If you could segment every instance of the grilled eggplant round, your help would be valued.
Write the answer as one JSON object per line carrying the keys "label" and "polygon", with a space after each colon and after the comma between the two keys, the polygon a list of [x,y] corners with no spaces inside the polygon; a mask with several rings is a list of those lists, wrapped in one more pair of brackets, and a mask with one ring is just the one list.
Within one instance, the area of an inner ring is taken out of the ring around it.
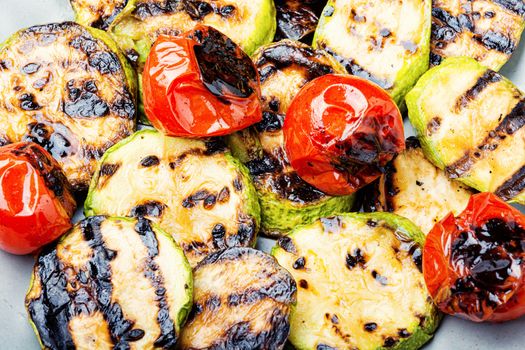
{"label": "grilled eggplant round", "polygon": [[484,65],[494,70],[498,70],[510,57],[518,45],[522,33],[525,27],[525,4],[523,0],[505,1],[481,0],[471,0],[466,3],[460,0],[433,0],[431,47],[430,63],[437,66],[444,58],[464,56],[474,58]]}
{"label": "grilled eggplant round", "polygon": [[0,47],[0,145],[20,141],[31,141],[39,144],[47,150],[58,160],[74,190],[79,191],[87,190],[96,162],[109,147],[131,134],[135,127],[135,103],[136,83],[134,71],[107,33],[71,22],[33,27],[19,31]]}
{"label": "grilled eggplant round", "polygon": [[406,150],[387,165],[383,174],[375,183],[367,188],[364,203],[365,211],[387,211],[408,218],[414,223],[426,234],[432,229],[435,224],[451,212],[457,215],[465,209],[473,191],[467,186],[457,181],[449,179],[442,170],[434,166],[424,155],[418,139],[412,136],[406,140]]}
{"label": "grilled eggplant round", "polygon": [[229,142],[234,154],[246,164],[253,178],[261,206],[262,222],[262,231],[266,236],[279,237],[285,235],[297,225],[309,223],[321,217],[351,210],[355,196],[331,197],[316,189],[300,178],[290,165],[285,154],[282,127],[286,112],[293,98],[306,83],[322,75],[332,73],[345,73],[344,69],[332,57],[322,50],[315,50],[304,44],[287,39],[264,47],[257,51],[253,58],[258,69],[261,80],[261,88],[263,103],[263,120],[251,128],[229,137]]}
{"label": "grilled eggplant round", "polygon": [[421,268],[421,249],[425,235],[409,220],[390,213],[374,213],[370,214],[345,214],[335,217],[321,219],[312,224],[296,228],[289,236],[281,238],[272,253],[281,265],[292,273],[298,285],[298,302],[290,317],[291,329],[290,340],[297,349],[305,350],[328,349],[376,349],[389,348],[413,350],[419,348],[432,337],[440,318],[427,292]]}
{"label": "grilled eggplant round", "polygon": [[44,248],[36,260],[30,288],[26,297],[26,306],[33,326],[43,348],[51,349],[172,349],[179,337],[181,327],[191,307],[193,283],[191,268],[182,251],[169,235],[145,219],[110,218],[99,216],[83,220],[57,242]]}
{"label": "grilled eggplant round", "polygon": [[456,179],[482,192],[492,192],[507,201],[525,204],[525,95],[507,79],[470,58],[448,58],[440,65],[428,71],[406,97],[410,121],[415,128],[427,158],[440,168],[444,170],[449,178]]}
{"label": "grilled eggplant round", "polygon": [[314,38],[313,47],[324,49],[333,55],[340,62],[344,65],[348,73],[371,80],[389,92],[398,105],[402,105],[404,97],[420,76],[428,69],[430,44],[431,16],[431,0],[384,1],[378,0],[371,1],[365,0],[329,0],[321,16]]}
{"label": "grilled eggplant round", "polygon": [[221,141],[189,139],[167,137],[153,130],[142,130],[108,150],[99,164],[91,185],[85,204],[85,215],[90,216],[96,214],[143,217],[149,218],[173,236],[180,245],[193,267],[209,253],[228,247],[254,245],[260,222],[260,210],[255,191],[245,167],[229,154]]}
{"label": "grilled eggplant round", "polygon": [[103,30],[107,30],[110,26],[118,14],[124,9],[128,2],[128,0],[70,0],[71,5],[75,13],[75,19],[78,23]]}
{"label": "grilled eggplant round", "polygon": [[296,302],[296,284],[290,273],[280,266],[273,257],[251,248],[229,248],[209,255],[194,270],[194,304],[187,323],[183,329],[179,345],[183,350],[212,349],[267,350],[278,350],[283,348],[290,331],[289,315],[292,304]]}

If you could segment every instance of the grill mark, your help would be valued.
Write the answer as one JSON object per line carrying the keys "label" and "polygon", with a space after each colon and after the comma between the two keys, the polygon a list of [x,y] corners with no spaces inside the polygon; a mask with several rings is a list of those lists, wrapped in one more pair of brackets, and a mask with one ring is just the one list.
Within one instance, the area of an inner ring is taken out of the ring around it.
{"label": "grill mark", "polygon": [[316,202],[326,197],[326,195],[321,191],[315,188],[300,178],[296,172],[291,172],[289,173],[265,174],[256,178],[255,181],[263,183],[272,190],[270,192],[277,194],[280,198],[285,199],[298,204],[307,204]]}
{"label": "grill mark", "polygon": [[258,159],[250,160],[245,164],[249,171],[252,176],[257,176],[269,173],[277,173],[282,171],[283,167],[280,161],[274,156],[265,151],[262,157]]}
{"label": "grill mark", "polygon": [[474,40],[482,44],[485,48],[493,50],[509,55],[515,50],[516,44],[510,37],[505,35],[501,33],[490,30],[481,34],[477,34],[473,36]]}
{"label": "grill mark", "polygon": [[156,166],[160,164],[160,161],[158,157],[154,155],[150,155],[152,156],[148,156],[142,159],[140,163],[142,167],[149,167]]}
{"label": "grill mark", "polygon": [[162,3],[144,2],[137,5],[133,13],[136,16],[143,21],[150,17],[153,17],[171,15],[177,13],[186,13],[193,21],[202,21],[207,16],[211,14],[216,14],[224,18],[232,17],[235,14],[236,10],[235,6],[230,5],[220,6],[216,4],[203,1],[191,0],[182,1],[180,0],[167,0]]}
{"label": "grill mark", "polygon": [[101,229],[101,224],[106,218],[102,216],[89,217],[80,223],[80,228],[84,238],[93,252],[90,260],[87,264],[89,275],[92,279],[92,286],[96,301],[101,312],[108,325],[112,341],[115,349],[130,349],[126,335],[133,330],[134,321],[125,319],[121,306],[117,303],[111,302],[113,288],[111,276],[112,272],[110,262],[116,257],[117,252],[108,249],[105,245]]}
{"label": "grill mark", "polygon": [[90,24],[90,26],[99,29],[106,31],[108,30],[110,26],[113,22],[116,17],[124,8],[127,5],[128,1],[126,0],[121,4],[116,6],[110,15],[105,15],[100,12],[104,12],[102,11],[98,11],[100,15],[97,19]]}
{"label": "grill mark", "polygon": [[287,252],[293,254],[297,254],[297,249],[293,241],[290,237],[285,236],[285,237],[280,238],[277,243],[279,246],[280,247]]}
{"label": "grill mark", "polygon": [[162,216],[164,211],[167,207],[166,205],[160,202],[156,201],[147,201],[143,203],[136,206],[132,208],[130,212],[130,216],[134,217],[143,218],[145,217],[158,218]]}
{"label": "grill mark", "polygon": [[504,140],[507,136],[511,136],[525,125],[525,99],[521,99],[512,110],[500,123],[493,131],[489,132],[488,136],[484,139],[482,143],[473,150],[467,150],[464,156],[450,165],[446,166],[445,170],[448,176],[453,179],[456,179],[461,177],[468,173],[477,160],[482,158],[488,153],[495,150],[498,146],[500,141]]}
{"label": "grill mark", "polygon": [[301,40],[314,32],[319,19],[319,15],[321,11],[322,2],[312,3],[295,0],[282,0],[280,1],[275,1],[277,13],[277,31],[274,41],[278,41],[284,39]]}
{"label": "grill mark", "polygon": [[495,194],[502,198],[503,200],[508,201],[520,194],[525,188],[525,166],[523,166],[507,180],[501,185],[496,189]]}
{"label": "grill mark", "polygon": [[232,247],[247,246],[256,239],[256,222],[253,217],[241,214],[239,218],[239,227],[236,234],[227,237],[227,246]]}
{"label": "grill mark", "polygon": [[283,126],[284,120],[284,115],[277,113],[273,111],[263,111],[262,117],[262,121],[259,122],[254,125],[255,129],[259,132],[275,132],[281,130]]}
{"label": "grill mark", "polygon": [[495,3],[499,5],[505,9],[515,13],[516,14],[522,17],[525,15],[525,2],[522,0],[494,0],[494,4]]}
{"label": "grill mark", "polygon": [[496,72],[489,69],[483,73],[483,75],[479,77],[475,84],[461,96],[457,99],[455,107],[456,111],[458,111],[468,106],[471,102],[477,98],[479,94],[491,84],[496,83],[502,80],[501,75]]}
{"label": "grill mark", "polygon": [[159,308],[157,316],[157,322],[161,330],[161,333],[154,343],[155,347],[170,348],[175,346],[177,339],[175,325],[170,315],[169,309],[169,305],[166,294],[166,290],[163,277],[158,265],[154,260],[159,254],[159,244],[155,234],[153,231],[149,220],[143,218],[139,218],[135,226],[135,230],[140,237],[144,245],[148,251],[148,256],[145,265],[144,276],[149,279],[156,293],[156,301]]}

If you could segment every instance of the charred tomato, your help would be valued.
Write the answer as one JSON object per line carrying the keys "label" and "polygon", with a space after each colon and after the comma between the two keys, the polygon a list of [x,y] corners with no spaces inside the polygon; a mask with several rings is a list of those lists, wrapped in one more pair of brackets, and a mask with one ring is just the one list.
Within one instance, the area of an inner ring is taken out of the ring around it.
{"label": "charred tomato", "polygon": [[423,271],[428,290],[441,311],[477,322],[487,321],[500,322],[517,318],[525,314],[525,215],[490,193],[481,193],[472,196],[465,210],[456,218],[452,213],[436,224],[427,237],[423,255]]}
{"label": "charred tomato", "polygon": [[70,220],[76,208],[76,204],[68,182],[59,165],[46,150],[34,143],[22,142],[0,147],[0,248],[14,254],[27,254],[54,240],[68,230],[71,226]]}
{"label": "charred tomato", "polygon": [[292,102],[288,110],[284,124],[285,147],[291,165],[306,182],[331,195],[348,195],[371,182],[380,176],[382,168],[397,154],[405,148],[403,122],[399,109],[388,93],[373,83],[355,76],[330,74],[318,78],[305,85]]}
{"label": "charred tomato", "polygon": [[260,98],[260,84],[257,71],[251,59],[229,38],[212,27],[198,25],[192,30],[178,37],[160,36],[153,46],[145,65],[143,76],[144,107],[147,116],[153,126],[171,136],[200,137],[225,135],[245,128],[263,119]]}

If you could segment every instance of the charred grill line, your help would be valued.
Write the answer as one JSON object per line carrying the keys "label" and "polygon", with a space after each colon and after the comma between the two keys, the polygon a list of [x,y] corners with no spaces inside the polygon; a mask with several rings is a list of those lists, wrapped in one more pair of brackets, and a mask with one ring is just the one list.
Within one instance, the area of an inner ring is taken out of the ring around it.
{"label": "charred grill line", "polygon": [[164,204],[157,201],[147,201],[143,203],[136,206],[132,208],[130,212],[130,216],[135,217],[141,218],[148,217],[157,218],[162,216],[164,211],[168,207]]}
{"label": "charred grill line", "polygon": [[494,0],[495,3],[499,5],[503,8],[512,12],[520,16],[525,16],[525,2],[522,0]]}
{"label": "charred grill line", "polygon": [[306,182],[294,171],[287,173],[274,173],[264,174],[256,177],[255,182],[257,185],[259,181],[271,189],[272,193],[276,194],[281,198],[286,199],[292,202],[302,204],[312,203],[320,200],[324,198],[325,194],[321,191],[315,188]]}
{"label": "charred grill line", "polygon": [[119,13],[124,9],[128,2],[127,0],[122,3],[122,4],[115,6],[115,8],[111,14],[109,15],[100,14],[100,17],[96,20],[91,23],[91,26],[102,30],[107,31],[114,20]]}
{"label": "charred grill line", "polygon": [[236,9],[233,5],[218,6],[217,4],[204,1],[190,0],[167,0],[162,3],[149,2],[145,1],[137,4],[133,14],[143,21],[151,17],[171,15],[175,13],[185,12],[193,21],[201,21],[208,15],[213,13],[225,18],[232,16]]}
{"label": "charred grill line", "polygon": [[396,157],[389,163],[385,166],[384,171],[384,189],[385,205],[383,210],[387,212],[392,212],[395,210],[394,197],[399,193],[399,189],[395,187],[394,182],[394,177],[397,171],[395,164]]}
{"label": "charred grill line", "polygon": [[489,69],[490,70],[485,71],[483,75],[479,77],[475,84],[461,96],[458,99],[456,103],[456,110],[460,110],[466,107],[471,102],[477,98],[479,94],[491,84],[496,83],[502,80],[501,75],[494,71]]}
{"label": "charred grill line", "polygon": [[524,165],[506,181],[496,189],[495,194],[502,198],[503,200],[508,201],[510,200],[522,192],[525,188],[525,165]]}
{"label": "charred grill line", "polygon": [[449,177],[453,179],[459,178],[468,173],[477,160],[483,158],[487,154],[495,150],[501,141],[507,137],[512,135],[524,126],[525,126],[525,99],[521,99],[512,110],[500,123],[494,130],[490,132],[483,142],[474,149],[466,151],[464,156],[457,161],[445,167],[445,170]]}
{"label": "charred grill line", "polygon": [[175,325],[170,315],[168,301],[166,295],[166,289],[164,283],[164,279],[158,265],[154,260],[159,254],[159,246],[158,241],[153,231],[149,220],[143,218],[139,218],[135,226],[135,230],[140,237],[148,252],[148,256],[146,261],[144,274],[150,281],[155,290],[157,304],[159,308],[157,316],[157,322],[161,330],[161,334],[156,340],[154,344],[156,347],[169,348],[175,346],[177,339]]}

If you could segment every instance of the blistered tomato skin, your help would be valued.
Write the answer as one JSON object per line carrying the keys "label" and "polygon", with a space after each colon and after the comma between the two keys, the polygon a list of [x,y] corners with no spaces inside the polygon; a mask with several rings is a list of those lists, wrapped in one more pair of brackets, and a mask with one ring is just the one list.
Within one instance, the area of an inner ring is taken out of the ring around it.
{"label": "blistered tomato skin", "polygon": [[234,43],[227,37],[213,28],[200,25],[179,37],[160,36],[153,46],[144,68],[143,79],[144,103],[146,114],[153,126],[168,135],[184,137],[202,137],[226,135],[245,128],[262,120],[261,96],[258,72],[250,58]]}
{"label": "blistered tomato skin", "polygon": [[423,270],[427,287],[435,302],[441,311],[477,322],[489,321],[500,322],[517,318],[525,314],[525,215],[513,208],[491,193],[483,193],[472,196],[464,212],[457,217],[450,214],[440,222],[436,224],[427,237],[423,255]]}
{"label": "blistered tomato skin", "polygon": [[352,76],[332,75],[323,76],[312,81],[303,88],[294,99],[287,113],[284,124],[285,145],[288,157],[293,167],[304,180],[326,193],[333,195],[348,195],[371,182],[380,176],[382,168],[397,154],[405,148],[402,117],[397,106],[388,93],[369,81]]}
{"label": "blistered tomato skin", "polygon": [[0,248],[8,252],[21,255],[30,253],[57,238],[71,227],[70,218],[74,213],[76,206],[70,187],[60,167],[50,154],[37,144],[23,142],[0,147]]}

